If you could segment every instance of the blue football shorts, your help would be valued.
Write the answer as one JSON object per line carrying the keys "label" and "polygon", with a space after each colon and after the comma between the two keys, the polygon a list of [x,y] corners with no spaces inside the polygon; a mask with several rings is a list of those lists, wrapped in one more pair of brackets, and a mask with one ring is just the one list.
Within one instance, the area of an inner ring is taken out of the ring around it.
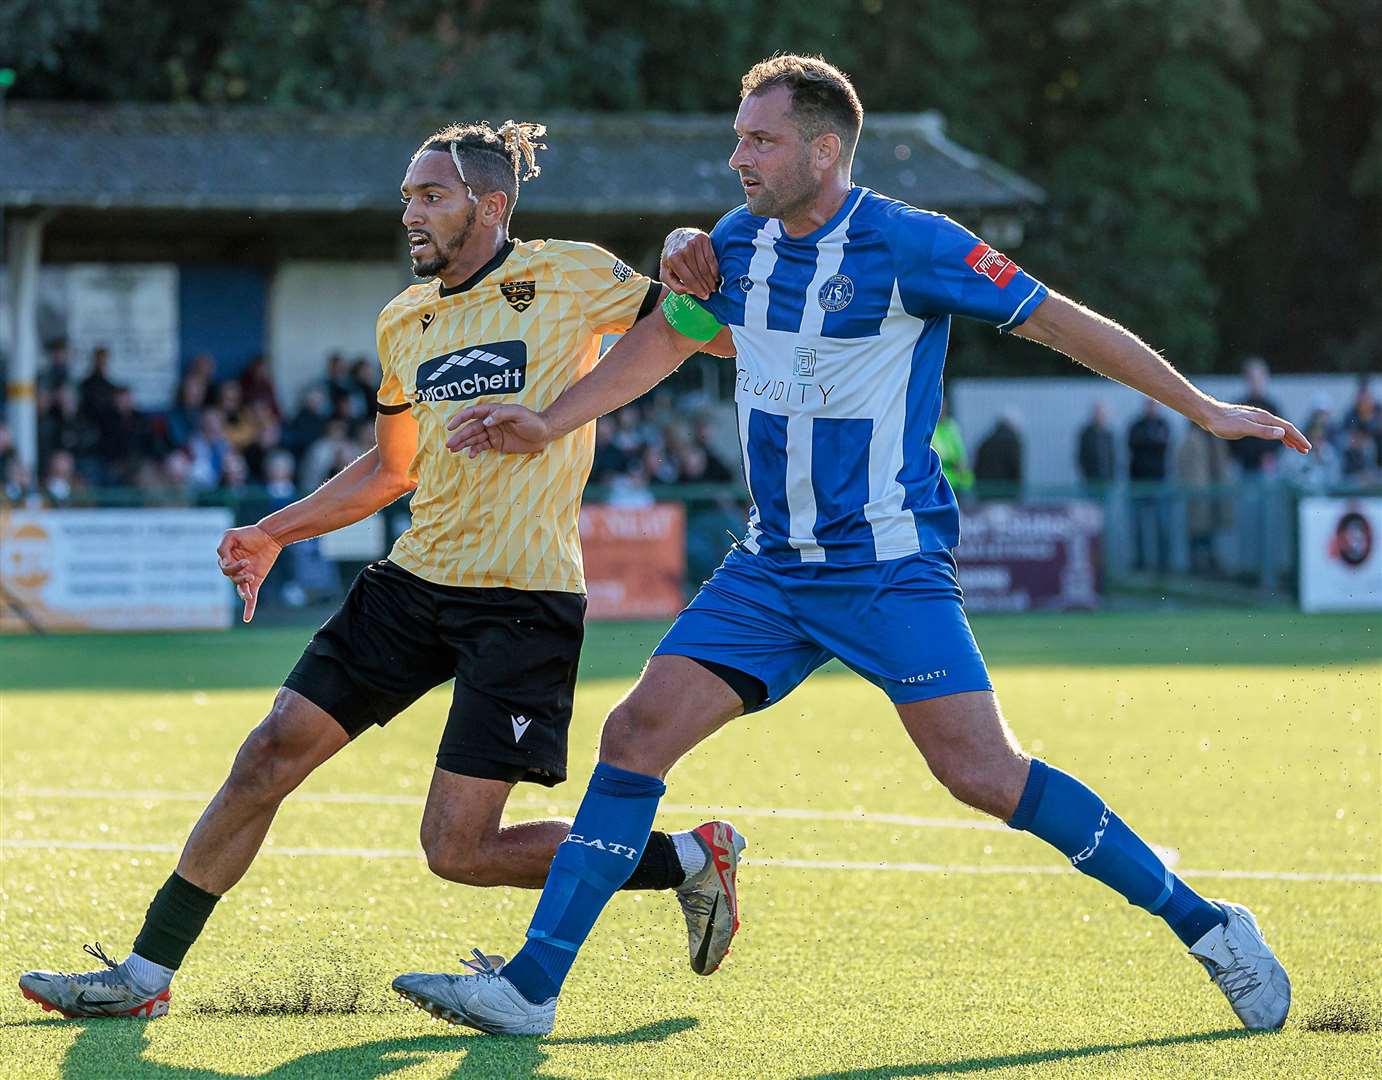
{"label": "blue football shorts", "polygon": [[759,709],[783,699],[813,671],[835,657],[901,704],[970,691],[992,690],[992,682],[965,615],[953,557],[947,552],[926,552],[900,559],[863,565],[789,564],[773,562],[735,547],[682,612],[657,647],[653,655],[678,655],[735,669],[761,680],[768,692]]}

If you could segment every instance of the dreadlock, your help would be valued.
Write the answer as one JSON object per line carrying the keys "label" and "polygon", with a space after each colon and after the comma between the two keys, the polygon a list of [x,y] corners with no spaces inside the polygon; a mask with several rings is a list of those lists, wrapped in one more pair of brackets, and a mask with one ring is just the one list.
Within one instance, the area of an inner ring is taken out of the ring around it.
{"label": "dreadlock", "polygon": [[413,156],[413,161],[427,151],[449,152],[458,173],[474,198],[498,190],[507,194],[507,204],[504,217],[505,226],[510,221],[517,198],[520,177],[525,182],[540,176],[541,168],[535,161],[537,151],[546,149],[546,144],[539,141],[546,133],[546,125],[508,120],[496,131],[486,122],[447,125],[425,140]]}

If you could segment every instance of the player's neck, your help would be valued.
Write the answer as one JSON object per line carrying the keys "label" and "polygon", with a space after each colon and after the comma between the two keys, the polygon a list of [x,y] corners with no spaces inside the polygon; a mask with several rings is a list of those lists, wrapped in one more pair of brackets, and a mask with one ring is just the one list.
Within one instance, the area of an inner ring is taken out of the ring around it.
{"label": "player's neck", "polygon": [[454,261],[436,275],[437,279],[444,288],[452,288],[467,281],[482,267],[494,258],[499,251],[508,241],[506,230],[499,229],[485,237],[476,237],[473,241],[466,243]]}
{"label": "player's neck", "polygon": [[838,212],[853,186],[849,177],[837,175],[819,191],[811,202],[798,210],[781,218],[783,230],[790,237],[805,236],[820,228]]}

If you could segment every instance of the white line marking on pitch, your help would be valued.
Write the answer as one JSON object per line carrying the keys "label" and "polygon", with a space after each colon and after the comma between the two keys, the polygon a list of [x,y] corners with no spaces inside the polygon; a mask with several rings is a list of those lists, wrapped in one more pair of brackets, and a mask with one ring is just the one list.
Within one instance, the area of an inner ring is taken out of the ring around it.
{"label": "white line marking on pitch", "polygon": [[[916,828],[972,830],[1011,833],[1007,824],[987,819],[959,819],[872,812],[862,809],[843,811],[817,810],[806,808],[774,808],[731,806],[704,806],[663,803],[658,809],[663,813],[718,817],[730,817],[871,824]],[[167,801],[207,802],[211,797],[208,793],[168,790],[124,790],[28,787],[0,789],[0,797],[46,799],[104,800],[152,802]],[[293,803],[388,805],[424,805],[423,796],[374,793],[296,793],[290,797]],[[1175,847],[1151,843],[1151,847],[1166,866],[1176,868],[1181,853]],[[541,813],[540,807],[509,807],[511,811]]]}
{"label": "white line marking on pitch", "polygon": [[[745,858],[745,864],[773,868],[902,873],[1051,875],[1076,872],[1071,867],[1054,864],[1031,866],[998,864],[980,865],[756,858]],[[1183,869],[1177,872],[1183,877],[1206,877],[1272,881],[1382,883],[1382,874],[1212,869]],[[27,839],[0,840],[0,850],[81,850],[177,854],[181,845],[158,843],[135,844],[118,842]],[[267,855],[288,856],[421,859],[423,853],[414,849],[266,846],[261,853]]]}

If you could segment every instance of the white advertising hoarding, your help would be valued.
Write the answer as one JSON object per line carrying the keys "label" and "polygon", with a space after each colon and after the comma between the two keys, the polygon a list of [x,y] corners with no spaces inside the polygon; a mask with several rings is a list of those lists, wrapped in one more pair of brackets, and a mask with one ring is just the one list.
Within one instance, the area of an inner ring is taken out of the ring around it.
{"label": "white advertising hoarding", "polygon": [[223,532],[233,524],[230,511],[220,508],[191,509],[73,510],[0,511],[0,630],[21,631],[31,622],[49,630],[224,629],[232,622],[233,588],[219,572],[215,550]]}
{"label": "white advertising hoarding", "polygon": [[1382,498],[1313,497],[1301,500],[1299,507],[1300,548],[1299,593],[1301,607],[1307,611],[1382,610]]}

